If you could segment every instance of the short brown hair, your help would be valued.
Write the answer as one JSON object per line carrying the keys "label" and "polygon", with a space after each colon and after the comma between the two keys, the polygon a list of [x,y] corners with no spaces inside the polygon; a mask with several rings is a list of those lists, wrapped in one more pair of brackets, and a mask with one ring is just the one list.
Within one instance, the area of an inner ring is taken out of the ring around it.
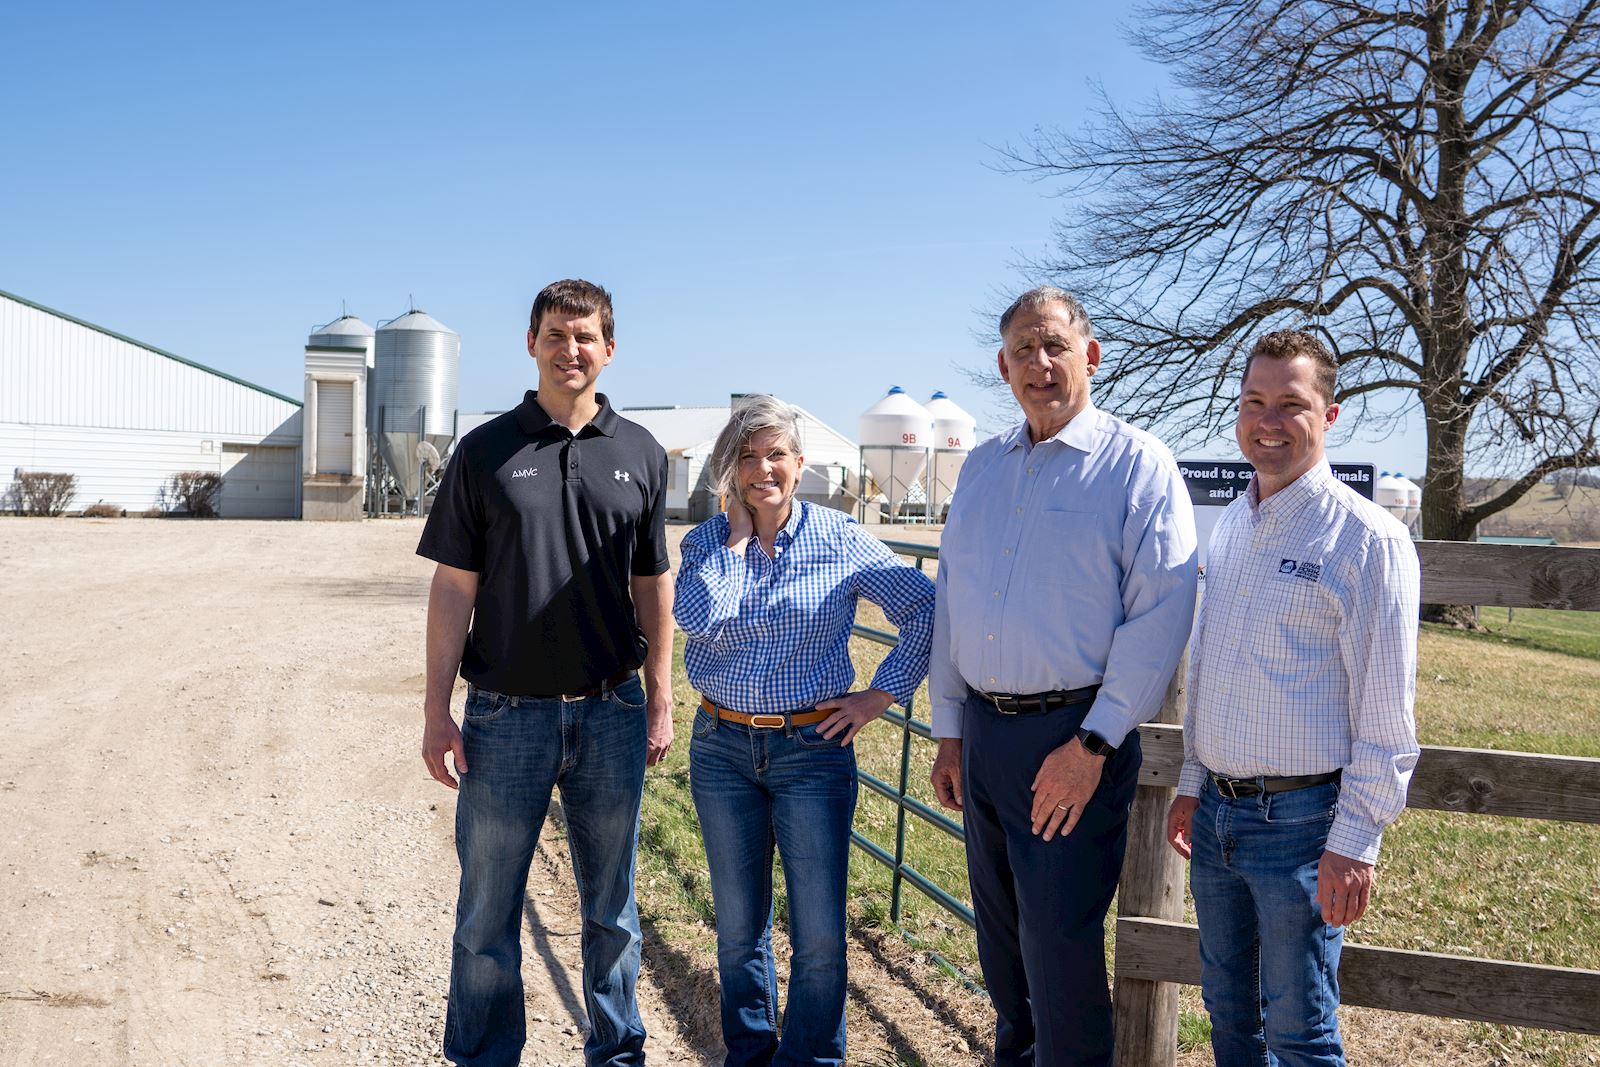
{"label": "short brown hair", "polygon": [[1309,358],[1316,366],[1316,385],[1325,402],[1330,405],[1335,402],[1338,364],[1331,352],[1318,338],[1305,330],[1279,330],[1265,334],[1255,342],[1245,362],[1241,385],[1247,380],[1251,364],[1258,358],[1287,361],[1297,358]]}
{"label": "short brown hair", "polygon": [[614,339],[614,322],[611,296],[603,287],[581,279],[565,279],[549,284],[541,290],[533,303],[530,315],[530,331],[538,333],[544,312],[553,311],[569,315],[586,316],[600,313],[603,339],[610,344]]}

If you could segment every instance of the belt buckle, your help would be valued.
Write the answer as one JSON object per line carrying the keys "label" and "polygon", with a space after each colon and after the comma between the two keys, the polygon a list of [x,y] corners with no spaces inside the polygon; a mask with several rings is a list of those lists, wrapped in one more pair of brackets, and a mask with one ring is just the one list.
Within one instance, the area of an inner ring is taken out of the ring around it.
{"label": "belt buckle", "polygon": [[993,694],[985,694],[988,698],[999,714],[1008,715],[1015,715],[1019,713],[1015,708],[1009,709],[1001,705],[998,695]]}
{"label": "belt buckle", "polygon": [[589,698],[584,694],[559,694],[558,699],[565,703],[570,703],[579,702]]}
{"label": "belt buckle", "polygon": [[[1238,791],[1237,784],[1234,780],[1213,775],[1213,782],[1219,794],[1227,798],[1236,800],[1243,798]],[[1243,794],[1246,796],[1254,794]]]}
{"label": "belt buckle", "polygon": [[750,714],[749,721],[749,726],[758,729],[783,729],[786,724],[786,717],[780,714],[758,714]]}

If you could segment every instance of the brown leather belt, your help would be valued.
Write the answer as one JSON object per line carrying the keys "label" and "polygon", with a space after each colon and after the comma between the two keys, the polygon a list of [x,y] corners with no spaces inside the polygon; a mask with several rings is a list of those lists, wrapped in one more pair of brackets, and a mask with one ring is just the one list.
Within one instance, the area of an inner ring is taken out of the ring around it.
{"label": "brown leather belt", "polygon": [[757,729],[782,729],[788,724],[795,726],[811,725],[822,721],[831,715],[831,711],[812,709],[781,713],[745,713],[721,707],[713,703],[709,698],[702,696],[701,707],[709,714],[715,718],[736,723]]}
{"label": "brown leather belt", "polygon": [[610,677],[587,688],[576,692],[559,694],[557,698],[563,701],[570,702],[601,696],[605,691],[615,688],[633,676],[637,669],[623,669]]}

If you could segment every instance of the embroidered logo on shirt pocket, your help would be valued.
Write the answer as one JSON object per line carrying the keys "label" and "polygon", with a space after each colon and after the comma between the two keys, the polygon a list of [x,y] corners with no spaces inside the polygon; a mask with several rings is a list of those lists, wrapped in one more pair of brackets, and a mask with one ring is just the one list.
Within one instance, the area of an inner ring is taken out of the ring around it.
{"label": "embroidered logo on shirt pocket", "polygon": [[1303,561],[1286,558],[1282,558],[1279,563],[1277,573],[1278,578],[1296,578],[1311,582],[1316,582],[1320,581],[1323,565],[1320,561]]}

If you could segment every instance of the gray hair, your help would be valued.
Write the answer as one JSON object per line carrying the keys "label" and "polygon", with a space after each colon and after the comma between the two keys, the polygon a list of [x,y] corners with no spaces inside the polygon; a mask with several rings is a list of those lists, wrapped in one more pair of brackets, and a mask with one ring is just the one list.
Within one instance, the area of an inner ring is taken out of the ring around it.
{"label": "gray hair", "polygon": [[765,431],[777,431],[787,439],[789,447],[798,454],[801,450],[798,410],[772,396],[764,394],[750,394],[735,401],[730,418],[717,437],[707,467],[710,488],[719,498],[736,497],[737,479],[740,453],[752,437]]}
{"label": "gray hair", "polygon": [[1002,315],[999,321],[999,331],[1003,339],[1006,328],[1019,311],[1035,311],[1052,304],[1062,305],[1067,312],[1069,320],[1079,331],[1083,341],[1094,340],[1093,327],[1085,307],[1074,295],[1058,287],[1050,285],[1041,285],[1021,294]]}

